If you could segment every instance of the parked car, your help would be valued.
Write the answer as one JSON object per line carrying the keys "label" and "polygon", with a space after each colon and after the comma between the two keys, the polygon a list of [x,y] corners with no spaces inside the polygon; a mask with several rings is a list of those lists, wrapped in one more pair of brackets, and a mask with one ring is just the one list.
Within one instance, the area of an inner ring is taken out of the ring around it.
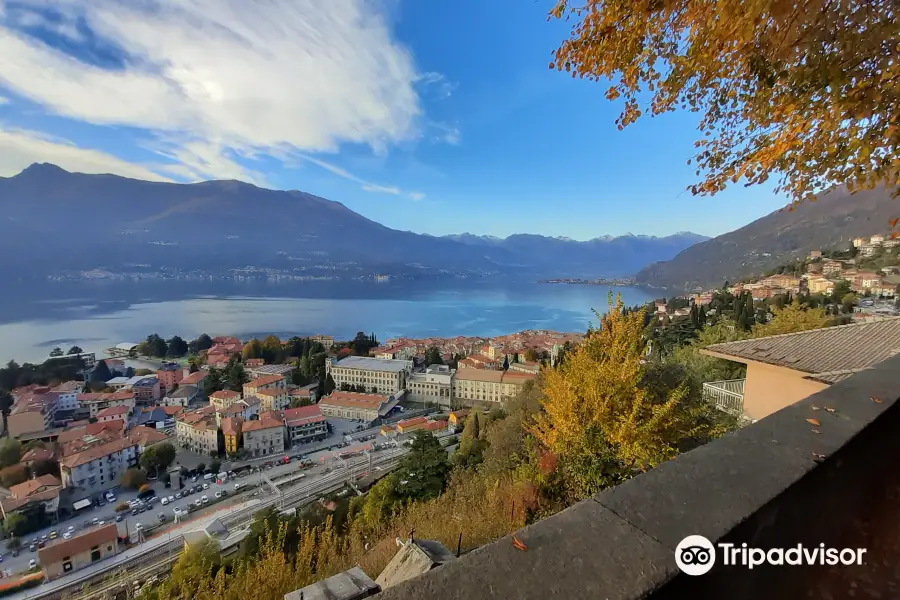
{"label": "parked car", "polygon": [[204,494],[201,498],[201,502],[204,504],[208,503],[209,501],[208,497],[205,495]]}
{"label": "parked car", "polygon": [[196,475],[191,478],[191,482],[193,483],[197,482],[198,478]]}
{"label": "parked car", "polygon": [[167,520],[167,516],[163,513],[159,513],[157,517],[159,522],[161,523],[165,523]]}
{"label": "parked car", "polygon": [[33,569],[36,568],[37,564],[37,563],[36,559],[33,558],[29,560],[29,569]]}
{"label": "parked car", "polygon": [[35,552],[37,549],[37,545],[33,543],[31,545],[30,543],[29,550],[31,552]]}
{"label": "parked car", "polygon": [[175,494],[175,499],[178,500],[182,499],[182,497],[183,497],[181,492],[179,492]]}
{"label": "parked car", "polygon": [[234,490],[237,491],[238,491],[244,487],[245,487],[246,484],[242,483],[235,483],[234,486]]}
{"label": "parked car", "polygon": [[161,501],[161,504],[165,506],[166,505],[169,503],[169,499],[167,497],[163,497]]}
{"label": "parked car", "polygon": [[209,485],[208,483],[204,483],[202,486],[202,489],[205,490],[209,489]]}
{"label": "parked car", "polygon": [[115,520],[115,522],[120,522],[124,519],[123,518],[121,514],[120,515],[116,515]]}
{"label": "parked car", "polygon": [[199,507],[203,504],[202,503],[201,499],[198,499],[194,501],[194,506]]}
{"label": "parked car", "polygon": [[216,499],[220,499],[222,496],[222,492],[218,491],[216,492],[215,493],[215,497]]}
{"label": "parked car", "polygon": [[175,501],[175,497],[171,495],[169,496],[168,497],[168,502],[171,503]]}
{"label": "parked car", "polygon": [[135,531],[137,532],[141,531],[144,527],[145,526],[141,523],[138,523],[135,527]]}
{"label": "parked car", "polygon": [[91,520],[91,524],[94,525],[98,525],[100,522],[99,518],[94,518]]}
{"label": "parked car", "polygon": [[49,539],[56,539],[58,535],[58,532],[55,530],[51,530],[49,533]]}
{"label": "parked car", "polygon": [[70,539],[72,537],[72,533],[67,531],[63,535],[63,539],[66,540]]}

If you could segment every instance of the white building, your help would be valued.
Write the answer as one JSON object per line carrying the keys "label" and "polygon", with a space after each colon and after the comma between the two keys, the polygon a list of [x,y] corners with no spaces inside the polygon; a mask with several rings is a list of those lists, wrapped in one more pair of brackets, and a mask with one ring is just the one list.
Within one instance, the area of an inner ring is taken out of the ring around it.
{"label": "white building", "polygon": [[413,370],[413,361],[384,359],[365,357],[348,357],[338,362],[330,358],[326,363],[326,373],[331,375],[338,391],[344,383],[353,386],[362,385],[366,392],[388,395],[393,394],[405,389],[407,374]]}
{"label": "white building", "polygon": [[70,381],[61,383],[50,390],[55,394],[57,398],[56,410],[60,411],[67,410],[76,410],[79,406],[77,398],[85,383],[77,381]]}
{"label": "white building", "polygon": [[63,488],[67,489],[73,498],[84,498],[118,486],[121,478],[127,469],[136,465],[138,456],[137,444],[130,439],[122,438],[105,444],[97,445],[63,458],[60,463]]}
{"label": "white building", "polygon": [[455,371],[444,365],[432,365],[423,372],[412,373],[407,378],[407,397],[410,401],[437,404],[444,406],[450,406],[451,402],[453,382]]}

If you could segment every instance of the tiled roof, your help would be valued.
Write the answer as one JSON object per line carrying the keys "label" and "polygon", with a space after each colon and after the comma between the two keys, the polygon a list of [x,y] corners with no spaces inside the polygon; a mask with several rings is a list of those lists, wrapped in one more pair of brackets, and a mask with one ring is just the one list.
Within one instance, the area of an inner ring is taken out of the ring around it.
{"label": "tiled roof", "polygon": [[115,416],[126,414],[130,411],[127,406],[115,406],[103,409],[98,412],[96,416],[98,419],[102,417]]}
{"label": "tiled roof", "polygon": [[29,450],[21,457],[20,462],[27,463],[44,460],[48,460],[54,457],[53,451],[43,448],[36,447]]}
{"label": "tiled roof", "polygon": [[287,409],[283,411],[284,418],[289,424],[300,424],[298,422],[312,419],[317,420],[324,418],[318,405],[311,405],[300,407]]}
{"label": "tiled roof", "polygon": [[744,359],[787,368],[810,374],[810,378],[832,383],[847,377],[853,372],[873,366],[900,352],[900,316],[872,322],[852,324],[708,346],[704,352],[712,353],[734,359]]}
{"label": "tiled roof", "polygon": [[221,428],[223,435],[240,435],[240,427],[241,421],[237,418],[230,417],[222,419],[221,424]]}
{"label": "tiled roof", "polygon": [[283,423],[279,420],[271,416],[267,416],[258,420],[253,420],[243,423],[242,428],[243,433],[279,427],[283,427]]}
{"label": "tiled roof", "polygon": [[93,446],[83,451],[68,456],[61,461],[61,466],[71,468],[88,463],[101,457],[115,453],[136,445],[133,441],[127,438],[121,438],[105,444]]}
{"label": "tiled roof", "polygon": [[220,399],[225,400],[232,399],[236,397],[240,397],[239,393],[232,390],[220,390],[210,394],[210,398]]}
{"label": "tiled roof", "polygon": [[287,390],[283,388],[276,388],[272,389],[268,389],[258,390],[256,393],[257,396],[265,395],[266,396],[271,396],[275,397],[286,394]]}
{"label": "tiled roof", "polygon": [[10,487],[9,490],[12,495],[19,499],[25,498],[32,495],[45,487],[61,487],[61,481],[56,477],[51,474],[47,474]]}
{"label": "tiled roof", "polygon": [[477,369],[461,369],[456,372],[456,380],[471,381],[480,381],[501,383],[504,371]]}
{"label": "tiled roof", "polygon": [[274,384],[285,380],[285,377],[281,375],[264,375],[243,385],[246,387],[257,387],[261,386]]}
{"label": "tiled roof", "polygon": [[181,384],[184,385],[196,385],[203,381],[206,377],[207,373],[203,371],[199,371],[192,373],[182,379]]}
{"label": "tiled roof", "polygon": [[247,396],[241,401],[249,407],[257,405],[261,403],[260,399],[255,396]]}
{"label": "tiled roof", "polygon": [[64,557],[73,556],[89,551],[93,547],[105,544],[117,544],[118,528],[115,523],[110,523],[81,535],[75,536],[68,540],[57,541],[38,551],[39,563],[45,566],[61,561]]}
{"label": "tiled roof", "polygon": [[138,426],[131,429],[128,433],[128,438],[138,445],[143,447],[162,442],[170,438],[168,435],[160,431],[153,428],[142,426]]}
{"label": "tiled roof", "polygon": [[377,410],[383,403],[387,401],[387,397],[375,394],[370,394],[351,392],[335,391],[329,395],[321,399],[319,405],[327,405],[348,408],[359,408],[373,410]]}
{"label": "tiled roof", "polygon": [[339,367],[372,371],[398,372],[409,369],[409,361],[401,360],[383,359],[366,357],[350,356],[334,364],[333,367]]}

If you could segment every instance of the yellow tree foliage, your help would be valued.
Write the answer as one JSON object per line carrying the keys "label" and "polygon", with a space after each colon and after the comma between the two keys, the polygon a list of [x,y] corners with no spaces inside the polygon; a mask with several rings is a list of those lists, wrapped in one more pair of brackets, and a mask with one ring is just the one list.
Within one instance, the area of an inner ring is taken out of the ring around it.
{"label": "yellow tree foliage", "polygon": [[798,202],[835,183],[847,183],[851,189],[871,188],[882,181],[895,190],[900,179],[900,29],[897,0],[582,0],[558,0],[550,16],[575,20],[570,36],[556,51],[551,67],[591,80],[613,82],[606,95],[609,100],[624,98],[624,109],[617,121],[620,130],[647,112],[655,116],[679,108],[702,113],[698,128],[703,136],[695,143],[698,183],[688,188],[695,194],[713,194],[742,179],[749,185],[764,182],[773,174],[780,173],[779,188]]}
{"label": "yellow tree foliage", "polygon": [[687,386],[683,384],[669,391],[650,390],[643,387],[645,342],[643,334],[644,311],[623,314],[621,299],[609,297],[609,312],[600,319],[599,328],[590,331],[581,346],[567,357],[561,368],[544,372],[542,412],[536,416],[532,432],[542,445],[569,467],[567,487],[575,490],[575,496],[588,494],[619,482],[636,471],[645,470],[674,457],[681,439],[698,436],[702,427],[689,403]]}
{"label": "yellow tree foliage", "polygon": [[782,308],[772,307],[773,317],[768,323],[753,325],[750,337],[755,338],[805,331],[822,328],[828,325],[829,319],[822,308],[809,308],[796,301]]}

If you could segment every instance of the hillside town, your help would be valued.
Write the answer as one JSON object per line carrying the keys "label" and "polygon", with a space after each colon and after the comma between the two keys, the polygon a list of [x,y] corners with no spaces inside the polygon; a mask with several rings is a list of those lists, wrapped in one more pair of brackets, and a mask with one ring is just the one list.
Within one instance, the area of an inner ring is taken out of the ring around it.
{"label": "hillside town", "polygon": [[[772,299],[778,296],[805,294],[826,296],[833,294],[837,286],[844,285],[847,292],[855,294],[853,319],[858,321],[896,314],[900,314],[895,302],[900,294],[900,240],[886,235],[877,234],[866,238],[856,238],[852,240],[852,249],[842,252],[838,251],[826,253],[822,250],[811,250],[804,261],[782,267],[779,272],[723,286],[725,290],[735,295],[747,292],[757,301]],[[709,289],[685,297],[700,305],[709,305],[717,290]],[[663,315],[666,311],[664,302],[657,302],[657,312]],[[672,316],[687,316],[689,309],[683,308]]]}

